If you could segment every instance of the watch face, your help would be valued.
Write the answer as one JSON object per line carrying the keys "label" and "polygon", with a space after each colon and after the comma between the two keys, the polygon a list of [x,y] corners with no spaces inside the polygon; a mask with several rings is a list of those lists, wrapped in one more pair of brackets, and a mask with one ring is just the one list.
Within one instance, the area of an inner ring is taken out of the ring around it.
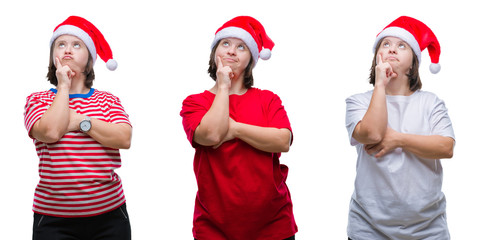
{"label": "watch face", "polygon": [[88,121],[82,121],[80,124],[80,128],[82,131],[86,131],[90,130],[91,126],[90,122]]}

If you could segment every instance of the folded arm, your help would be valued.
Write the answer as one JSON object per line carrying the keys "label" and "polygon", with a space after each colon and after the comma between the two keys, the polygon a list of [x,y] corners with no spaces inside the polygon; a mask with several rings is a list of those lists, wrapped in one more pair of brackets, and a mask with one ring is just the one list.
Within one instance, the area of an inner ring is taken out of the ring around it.
{"label": "folded arm", "polygon": [[364,146],[368,154],[373,154],[377,158],[381,157],[399,147],[405,151],[410,152],[422,158],[428,159],[432,159],[453,158],[454,139],[448,137],[437,135],[420,135],[401,133],[397,132],[390,128],[387,128],[387,131],[382,141],[376,144],[369,144]]}
{"label": "folded arm", "polygon": [[237,122],[230,118],[229,121],[229,128],[227,133],[223,140],[219,144],[215,146],[215,148],[219,147],[222,143],[236,138],[240,139],[245,142],[257,149],[267,152],[277,153],[278,152],[288,152],[291,142],[291,134],[290,130],[285,128],[261,127]]}

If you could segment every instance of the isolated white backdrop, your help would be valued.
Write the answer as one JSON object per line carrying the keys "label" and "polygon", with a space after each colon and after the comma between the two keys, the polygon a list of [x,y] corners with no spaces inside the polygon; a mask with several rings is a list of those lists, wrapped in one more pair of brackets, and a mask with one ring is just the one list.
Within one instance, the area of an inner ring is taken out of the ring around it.
{"label": "isolated white backdrop", "polygon": [[134,127],[132,148],[122,152],[123,167],[117,171],[122,178],[131,220],[133,239],[192,239],[191,231],[196,184],[192,165],[194,151],[187,142],[179,114],[182,101],[187,95],[209,89],[214,83],[206,73],[211,43],[216,29],[226,21],[238,15],[250,15],[261,21],[276,45],[268,62],[260,60],[254,71],[256,87],[272,90],[282,98],[293,127],[294,141],[289,153],[283,154],[280,160],[290,168],[288,183],[292,195],[295,215],[299,229],[296,239],[346,239],[348,205],[353,189],[356,159],[355,149],[348,144],[347,132],[344,126],[345,97],[372,89],[367,80],[372,56],[372,44],[377,33],[395,18],[405,14],[422,20],[435,32],[442,46],[441,62],[442,70],[437,76],[430,74],[428,68],[430,61],[427,51],[423,51],[423,61],[420,70],[424,90],[432,91],[445,101],[454,125],[457,141],[453,159],[443,160],[444,174],[443,190],[448,200],[447,214],[452,239],[469,239],[477,234],[479,165],[475,141],[478,131],[475,125],[477,119],[478,57],[479,22],[473,1],[379,1],[259,1],[255,0],[233,1],[97,1],[18,1],[0,2],[0,77],[3,87],[0,96],[1,155],[0,160],[0,239],[31,239],[33,191],[38,181],[38,161],[34,147],[23,125],[23,110],[26,97],[33,92],[49,89],[51,85],[45,79],[48,63],[50,37],[54,27],[70,15],[79,15],[91,21],[102,31],[112,48],[120,67],[114,72],[107,71],[103,61],[96,61],[94,88],[109,91],[120,97]]}

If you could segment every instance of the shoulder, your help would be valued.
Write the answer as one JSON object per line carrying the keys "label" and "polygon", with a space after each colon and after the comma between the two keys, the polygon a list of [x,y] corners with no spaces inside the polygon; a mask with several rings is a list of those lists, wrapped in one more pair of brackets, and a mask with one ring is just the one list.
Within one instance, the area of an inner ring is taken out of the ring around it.
{"label": "shoulder", "polygon": [[214,99],[215,95],[207,90],[203,91],[205,92],[200,93],[192,94],[188,96],[183,100],[183,104],[191,102],[212,102]]}
{"label": "shoulder", "polygon": [[359,93],[349,96],[351,97],[346,98],[346,101],[347,103],[352,102],[364,102],[369,103],[371,99],[373,91],[374,90],[370,90],[368,91],[363,93]]}
{"label": "shoulder", "polygon": [[265,101],[280,100],[280,97],[272,91],[263,89],[255,88],[251,88],[247,91],[250,96],[254,96],[258,97],[262,100]]}
{"label": "shoulder", "polygon": [[443,102],[437,95],[431,92],[419,90],[417,90],[413,95],[413,96],[417,101],[434,104],[437,103]]}
{"label": "shoulder", "polygon": [[40,101],[49,100],[53,100],[55,93],[54,92],[50,90],[46,90],[46,91],[35,92],[27,96],[27,101],[37,100]]}
{"label": "shoulder", "polygon": [[94,89],[93,94],[92,92],[91,98],[100,100],[101,101],[114,102],[118,102],[120,101],[119,97],[116,96],[110,92],[106,91],[98,90],[99,89]]}
{"label": "shoulder", "polygon": [[421,98],[434,99],[438,98],[438,96],[437,95],[433,93],[428,91],[418,90],[413,94],[416,96]]}

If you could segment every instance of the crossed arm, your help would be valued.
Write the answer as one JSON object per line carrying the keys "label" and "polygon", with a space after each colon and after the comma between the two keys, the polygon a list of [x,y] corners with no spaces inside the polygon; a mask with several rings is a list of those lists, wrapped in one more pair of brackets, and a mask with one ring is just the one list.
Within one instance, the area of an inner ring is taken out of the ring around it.
{"label": "crossed arm", "polygon": [[[430,159],[453,158],[454,139],[448,137],[437,135],[419,135],[403,133],[398,132],[392,129],[387,126],[388,121],[386,99],[386,93],[385,89],[390,79],[392,74],[387,72],[390,68],[377,65],[376,69],[377,73],[383,73],[383,75],[377,74],[378,78],[373,92],[370,104],[362,120],[356,126],[353,132],[353,138],[364,145],[364,147],[368,154],[373,155],[378,159],[397,148],[401,148],[405,151],[412,153],[422,158]],[[380,58],[379,63],[383,64]]]}
{"label": "crossed arm", "polygon": [[[30,133],[33,138],[46,143],[53,143],[59,141],[67,132],[74,131],[79,131],[79,123],[86,117],[69,108],[69,92],[57,87],[57,94],[51,106],[33,126]],[[131,141],[132,130],[130,125],[125,123],[115,124],[102,121],[102,120],[91,118],[92,128],[87,134],[104,146],[119,149],[127,149],[130,147]]]}
{"label": "crossed arm", "polygon": [[229,98],[228,94],[218,90],[212,105],[208,111],[204,116],[195,131],[193,139],[196,143],[205,146],[213,146],[215,149],[225,142],[238,138],[257,149],[267,152],[288,152],[291,139],[291,133],[289,129],[281,128],[281,129],[270,127],[261,127],[237,122],[229,117]]}
{"label": "crossed arm", "polygon": [[378,159],[397,148],[401,148],[405,151],[410,152],[422,158],[431,159],[451,158],[453,155],[454,141],[452,138],[438,135],[419,135],[403,133],[398,132],[392,129],[387,126],[387,113],[385,93],[380,86],[375,86],[369,107],[362,120],[356,126],[353,132],[353,138],[363,145],[368,154],[373,155]]}

